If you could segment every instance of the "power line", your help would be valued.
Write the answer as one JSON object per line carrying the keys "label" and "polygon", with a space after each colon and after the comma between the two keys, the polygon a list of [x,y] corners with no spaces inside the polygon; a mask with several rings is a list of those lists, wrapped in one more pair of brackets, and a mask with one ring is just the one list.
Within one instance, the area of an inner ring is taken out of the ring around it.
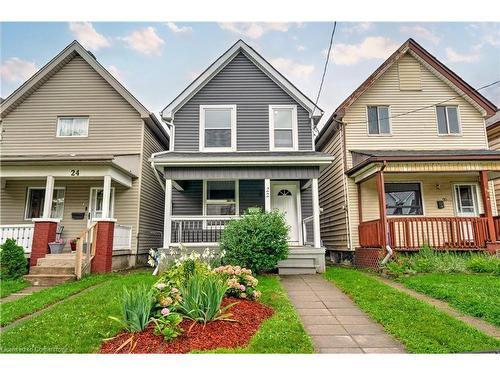
{"label": "power line", "polygon": [[[330,59],[330,55],[333,43],[333,39],[335,34],[337,21],[334,21],[333,27],[329,43],[328,51],[327,53],[324,67],[320,84],[317,96],[313,109],[312,114],[314,114],[314,112],[317,107],[318,102],[321,94],[328,65]],[[317,130],[317,126],[315,125],[314,124],[313,132]]]}
{"label": "power line", "polygon": [[[429,105],[424,106],[413,110],[395,115],[382,118],[379,119],[379,121],[403,116],[414,113],[419,111],[437,106],[458,98],[462,97],[462,95],[457,95],[457,96],[449,98],[445,100]],[[476,91],[479,91],[493,86],[499,83],[500,83],[500,80],[498,80],[478,88]],[[366,124],[370,121],[365,120],[361,121],[349,122],[349,124]]]}

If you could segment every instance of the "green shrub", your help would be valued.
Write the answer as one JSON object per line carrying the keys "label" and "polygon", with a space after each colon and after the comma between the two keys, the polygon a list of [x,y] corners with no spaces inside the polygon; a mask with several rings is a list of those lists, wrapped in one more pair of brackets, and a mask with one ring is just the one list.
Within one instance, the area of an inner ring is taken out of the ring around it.
{"label": "green shrub", "polygon": [[22,246],[17,245],[14,239],[7,239],[4,244],[0,245],[0,279],[17,279],[27,273],[27,260],[24,254],[24,250]]}
{"label": "green shrub", "polygon": [[213,273],[206,274],[195,272],[186,283],[180,287],[180,292],[183,298],[179,301],[178,312],[185,317],[196,322],[206,323],[210,321],[227,319],[230,315],[225,312],[234,304],[227,305],[221,308],[221,303],[228,289],[228,285],[220,275]]}
{"label": "green shrub", "polygon": [[220,245],[221,250],[225,253],[224,262],[227,264],[232,264],[251,269],[254,272],[259,273],[269,271],[276,268],[278,261],[286,259],[288,252],[288,227],[283,215],[277,211],[271,212],[264,212],[259,209],[251,209],[240,219],[230,221],[226,226],[221,236]]}
{"label": "green shrub", "polygon": [[[166,311],[164,315],[163,313],[160,317],[151,319],[155,326],[153,333],[158,336],[163,336],[165,341],[169,341],[181,335],[183,331],[178,325],[183,321],[182,315],[175,313],[171,313],[170,311]],[[165,308],[162,310],[169,310]]]}
{"label": "green shrub", "polygon": [[121,320],[112,316],[111,318],[122,323],[129,332],[136,332],[143,331],[149,324],[153,301],[152,292],[146,285],[143,284],[131,289],[125,288],[123,289],[122,304],[122,316]]}
{"label": "green shrub", "polygon": [[470,257],[466,262],[466,267],[469,271],[477,273],[487,273],[495,275],[500,277],[500,259],[492,256],[484,255],[476,255]]}

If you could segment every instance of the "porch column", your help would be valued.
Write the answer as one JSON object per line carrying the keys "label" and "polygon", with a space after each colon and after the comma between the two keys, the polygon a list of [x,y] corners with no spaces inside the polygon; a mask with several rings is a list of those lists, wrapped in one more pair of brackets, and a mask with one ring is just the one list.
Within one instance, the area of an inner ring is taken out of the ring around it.
{"label": "porch column", "polygon": [[271,188],[270,179],[266,179],[264,180],[265,184],[265,189],[264,187],[265,193],[264,191],[265,199],[265,210],[266,212],[270,212],[271,210]]}
{"label": "porch column", "polygon": [[165,196],[164,219],[164,227],[163,248],[169,248],[171,241],[171,225],[172,203],[172,179],[166,179],[165,184]]}
{"label": "porch column", "polygon": [[378,171],[376,174],[376,182],[378,195],[379,211],[379,216],[381,225],[380,226],[380,235],[381,242],[380,240],[381,247],[385,248],[387,244],[387,227],[386,206],[385,195],[384,176],[383,171]]}
{"label": "porch column", "polygon": [[45,193],[43,209],[42,216],[42,218],[47,219],[51,217],[52,203],[53,199],[54,183],[54,177],[52,176],[47,176],[46,181]]}
{"label": "porch column", "polygon": [[109,175],[105,175],[104,178],[103,189],[103,193],[102,214],[102,218],[107,219],[105,218],[110,218],[110,208],[111,186],[111,176]]}
{"label": "porch column", "polygon": [[312,197],[313,219],[314,246],[316,248],[321,248],[320,229],[320,210],[319,201],[318,182],[318,178],[312,178]]}
{"label": "porch column", "polygon": [[480,171],[480,182],[482,198],[483,203],[484,207],[484,214],[487,219],[489,237],[491,242],[496,242],[496,234],[493,216],[491,203],[489,191],[488,175],[488,171]]}

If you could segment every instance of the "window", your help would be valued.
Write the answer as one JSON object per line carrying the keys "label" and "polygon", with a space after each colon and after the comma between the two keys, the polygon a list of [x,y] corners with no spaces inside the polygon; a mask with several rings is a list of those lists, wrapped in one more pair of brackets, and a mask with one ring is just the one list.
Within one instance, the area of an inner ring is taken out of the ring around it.
{"label": "window", "polygon": [[388,215],[423,215],[423,209],[421,191],[421,187],[419,183],[386,183],[385,186],[386,211]]}
{"label": "window", "polygon": [[390,134],[389,110],[389,106],[368,106],[367,110],[368,114],[368,132],[373,135]]}
{"label": "window", "polygon": [[297,109],[295,105],[269,105],[270,129],[270,150],[298,150],[297,118]]}
{"label": "window", "polygon": [[[25,214],[25,220],[36,218],[41,218],[43,214],[43,210],[45,195],[45,188],[28,188],[26,205]],[[51,213],[51,218],[63,218],[64,203],[65,193],[65,188],[56,187],[53,191],[53,195]]]}
{"label": "window", "polygon": [[59,117],[57,125],[57,137],[87,137],[88,135],[89,117]]}
{"label": "window", "polygon": [[200,151],[236,151],[236,105],[206,105],[204,106],[200,106]]}
{"label": "window", "polygon": [[236,215],[238,211],[238,181],[204,181],[204,190],[205,204],[204,208],[205,210],[204,214],[210,216],[219,216]]}
{"label": "window", "polygon": [[460,129],[458,117],[458,108],[455,106],[437,106],[436,108],[438,128],[438,134],[460,134]]}
{"label": "window", "polygon": [[478,210],[477,195],[476,185],[472,184],[460,184],[455,186],[455,198],[457,214],[461,216],[474,216],[478,214]]}

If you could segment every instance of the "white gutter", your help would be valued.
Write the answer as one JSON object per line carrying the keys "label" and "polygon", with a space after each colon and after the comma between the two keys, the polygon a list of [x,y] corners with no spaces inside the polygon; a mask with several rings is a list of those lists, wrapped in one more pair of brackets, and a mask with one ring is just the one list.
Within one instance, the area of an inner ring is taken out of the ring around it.
{"label": "white gutter", "polygon": [[383,260],[381,261],[381,265],[385,265],[392,256],[393,255],[393,251],[392,248],[388,245],[387,244],[386,249],[387,253]]}

